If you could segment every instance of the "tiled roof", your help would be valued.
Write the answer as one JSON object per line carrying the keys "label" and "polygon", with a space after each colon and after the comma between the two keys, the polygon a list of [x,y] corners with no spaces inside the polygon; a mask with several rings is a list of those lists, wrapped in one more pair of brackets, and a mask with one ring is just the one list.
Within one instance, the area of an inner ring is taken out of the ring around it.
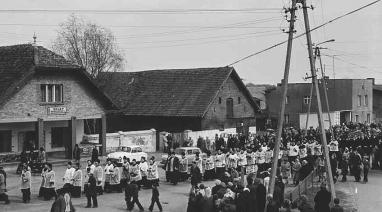
{"label": "tiled roof", "polygon": [[[60,71],[64,70],[77,71],[89,80],[93,86],[97,86],[92,80],[85,70],[79,66],[74,64],[67,60],[62,56],[55,53],[41,46],[34,46],[31,44],[20,44],[22,45],[4,46],[0,46],[0,106],[12,96],[18,89],[22,87],[29,78],[38,70],[51,70]],[[112,104],[110,100],[101,91],[97,89],[102,98],[106,100],[110,104]],[[37,57],[35,62],[35,52]]]}
{"label": "tiled roof", "polygon": [[100,78],[102,79],[101,86],[123,112],[127,115],[162,116],[172,116],[176,117],[181,116],[203,117],[209,106],[226,80],[233,74],[236,80],[239,80],[241,84],[248,96],[248,98],[252,100],[249,93],[235,71],[232,67],[220,67],[218,68],[177,69],[165,70],[157,70],[137,72],[123,72],[103,73]]}
{"label": "tiled roof", "polygon": [[[5,100],[7,95],[12,93],[11,90],[13,90],[16,83],[23,79],[27,75],[31,72],[34,66],[34,53],[35,47],[30,44],[20,44],[22,45],[4,46],[0,46],[0,103]],[[35,65],[42,66],[58,66],[79,67],[74,65],[61,56],[56,54],[51,51],[40,46],[36,46],[38,58],[39,63]]]}

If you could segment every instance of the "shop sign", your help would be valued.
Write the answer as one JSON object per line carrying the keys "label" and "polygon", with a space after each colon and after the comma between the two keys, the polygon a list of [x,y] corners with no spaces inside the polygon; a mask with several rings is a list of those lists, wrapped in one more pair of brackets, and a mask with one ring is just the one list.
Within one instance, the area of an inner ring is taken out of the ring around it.
{"label": "shop sign", "polygon": [[48,107],[47,110],[48,115],[65,115],[67,112],[67,108],[62,106],[58,106],[60,107]]}

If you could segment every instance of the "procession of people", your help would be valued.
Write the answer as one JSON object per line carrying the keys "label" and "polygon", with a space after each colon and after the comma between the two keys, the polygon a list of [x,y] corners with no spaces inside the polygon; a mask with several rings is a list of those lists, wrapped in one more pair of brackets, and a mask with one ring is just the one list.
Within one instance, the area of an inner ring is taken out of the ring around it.
{"label": "procession of people", "polygon": [[[163,167],[168,182],[174,185],[190,180],[189,201],[187,211],[251,211],[263,211],[265,206],[280,208],[293,204],[284,201],[284,190],[286,186],[296,186],[315,169],[319,176],[318,180],[325,184],[325,161],[323,157],[323,148],[320,142],[319,131],[311,128],[306,131],[294,129],[290,127],[283,129],[280,152],[277,156],[278,160],[277,179],[274,193],[266,196],[269,187],[270,169],[272,164],[275,133],[270,130],[262,134],[250,134],[245,136],[241,134],[222,136],[216,135],[214,140],[199,138],[196,144],[202,150],[190,159],[184,152],[178,155],[170,148],[168,157]],[[161,212],[163,208],[159,200],[159,169],[154,157],[148,159],[143,157],[139,161],[122,158],[121,165],[108,159],[103,167],[97,156],[93,155],[87,162],[85,167],[81,167],[78,156],[78,150],[75,150],[75,161],[68,161],[63,177],[57,176],[51,163],[45,163],[41,173],[39,197],[45,200],[55,199],[52,209],[57,205],[57,201],[68,201],[68,197],[73,198],[79,198],[85,194],[87,201],[86,207],[98,207],[98,196],[112,192],[125,193],[126,208],[131,211],[135,204],[142,211],[143,207],[139,199],[139,190],[143,188],[152,189],[152,197],[149,211],[153,210],[155,203]],[[354,176],[356,183],[362,180],[367,184],[369,169],[373,168],[378,169],[382,167],[381,150],[382,145],[381,126],[373,124],[367,125],[350,123],[339,126],[335,126],[326,132],[329,143],[330,163],[335,181],[348,181],[348,175]],[[28,204],[31,200],[31,192],[32,180],[30,167],[24,162],[21,167],[20,186],[23,203]],[[8,205],[9,201],[6,190],[6,173],[0,168],[0,199]],[[204,186],[203,181],[215,180],[215,187]],[[61,178],[63,185],[60,189],[57,182]],[[41,153],[41,157],[46,162],[46,155]],[[188,139],[187,145],[193,143],[192,139]],[[256,193],[256,201],[252,198]],[[258,210],[248,210],[256,207]]]}

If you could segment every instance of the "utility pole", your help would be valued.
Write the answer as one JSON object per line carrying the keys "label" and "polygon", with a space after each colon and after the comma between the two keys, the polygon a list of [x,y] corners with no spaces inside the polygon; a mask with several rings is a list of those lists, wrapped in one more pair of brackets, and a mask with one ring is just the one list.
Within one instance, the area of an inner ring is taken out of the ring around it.
{"label": "utility pole", "polygon": [[293,38],[294,30],[295,17],[296,5],[296,0],[292,0],[292,5],[289,10],[290,14],[289,26],[288,39],[287,49],[287,53],[284,72],[284,78],[282,84],[282,97],[280,105],[280,114],[278,122],[277,135],[276,139],[273,153],[272,166],[270,181],[268,193],[273,195],[275,182],[277,168],[278,164],[278,160],[280,148],[281,138],[284,120],[286,98],[287,94],[288,79],[289,77],[290,64],[292,49]]}
{"label": "utility pole", "polygon": [[335,195],[334,182],[332,176],[332,170],[331,172],[329,153],[326,138],[323,120],[322,113],[322,108],[319,90],[318,83],[313,55],[313,51],[311,38],[309,21],[308,12],[308,8],[306,4],[306,0],[299,0],[302,4],[303,8],[303,12],[305,25],[306,36],[308,45],[308,52],[309,56],[312,79],[316,92],[317,99],[317,103],[319,124],[322,145],[324,152],[325,156],[326,166],[327,177],[329,182],[329,186],[332,198],[332,201],[335,197]]}
{"label": "utility pole", "polygon": [[326,107],[329,121],[329,129],[331,133],[332,137],[333,140],[334,138],[334,134],[332,130],[332,125],[330,111],[328,99],[326,83],[326,78],[323,69],[322,60],[320,52],[320,47],[316,46],[315,51],[316,59],[318,56],[320,65],[322,80],[322,86],[324,91],[324,95],[326,103]]}
{"label": "utility pole", "polygon": [[308,107],[306,121],[305,130],[304,137],[306,137],[308,132],[308,128],[309,118],[311,106],[312,101],[313,89],[313,81],[312,81],[310,89],[310,100],[308,104]]}

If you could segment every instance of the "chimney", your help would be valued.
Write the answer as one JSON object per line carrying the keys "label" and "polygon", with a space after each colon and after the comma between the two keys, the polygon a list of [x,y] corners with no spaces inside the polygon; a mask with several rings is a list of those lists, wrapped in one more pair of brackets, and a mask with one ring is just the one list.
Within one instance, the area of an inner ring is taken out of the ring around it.
{"label": "chimney", "polygon": [[372,81],[372,85],[375,85],[375,78],[367,78],[367,80],[371,80]]}
{"label": "chimney", "polygon": [[39,63],[38,50],[37,44],[36,41],[37,38],[35,33],[34,32],[33,39],[34,40],[32,45],[33,47],[33,55],[34,65],[37,65]]}

